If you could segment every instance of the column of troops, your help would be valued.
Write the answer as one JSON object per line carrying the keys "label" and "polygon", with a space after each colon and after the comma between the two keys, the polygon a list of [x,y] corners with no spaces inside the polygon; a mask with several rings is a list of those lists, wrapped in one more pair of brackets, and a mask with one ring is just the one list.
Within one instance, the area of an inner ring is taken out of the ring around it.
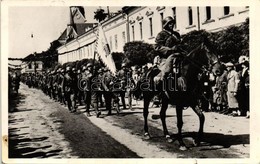
{"label": "column of troops", "polygon": [[90,111],[91,106],[94,109],[96,117],[98,117],[102,114],[99,108],[105,106],[107,111],[107,115],[111,115],[112,109],[114,106],[118,115],[120,112],[120,99],[124,109],[126,109],[125,95],[127,92],[128,98],[128,105],[131,110],[133,110],[132,105],[132,98],[141,99],[141,92],[137,92],[133,95],[132,88],[136,86],[143,72],[147,69],[146,66],[142,68],[137,68],[133,70],[127,67],[125,63],[122,64],[121,69],[117,71],[115,75],[110,72],[106,67],[102,67],[96,70],[92,63],[87,63],[79,69],[69,66],[65,68],[58,68],[58,69],[41,73],[35,73],[23,74],[21,80],[29,87],[41,89],[42,91],[52,99],[68,107],[68,110],[72,113],[76,112],[79,105],[85,105],[85,109],[87,116],[91,116]]}

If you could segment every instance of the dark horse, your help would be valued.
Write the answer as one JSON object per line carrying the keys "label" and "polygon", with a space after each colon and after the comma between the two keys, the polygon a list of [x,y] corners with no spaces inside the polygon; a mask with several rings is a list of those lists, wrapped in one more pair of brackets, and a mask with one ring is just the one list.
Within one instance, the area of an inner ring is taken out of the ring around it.
{"label": "dark horse", "polygon": [[[151,101],[155,94],[160,94],[162,99],[162,104],[160,112],[160,117],[162,122],[164,134],[168,142],[172,142],[166,126],[166,111],[168,107],[168,104],[172,104],[176,105],[177,122],[178,132],[178,139],[180,146],[180,150],[185,150],[187,149],[183,141],[182,137],[183,115],[183,111],[184,107],[191,107],[198,116],[199,117],[200,125],[197,138],[194,141],[194,143],[197,147],[199,145],[203,134],[203,128],[205,119],[204,115],[199,107],[198,102],[200,95],[201,95],[199,85],[200,87],[200,82],[198,78],[200,74],[210,70],[214,73],[222,70],[221,64],[217,56],[212,53],[211,52],[206,44],[203,43],[182,58],[179,62],[182,66],[180,68],[179,77],[183,77],[177,79],[184,79],[186,84],[186,89],[180,91],[169,89],[169,87],[160,87],[157,92],[152,78],[159,73],[159,69],[150,71],[148,71],[145,77],[145,81],[142,80],[141,85],[146,83],[146,87],[140,88],[143,90],[144,106],[143,110],[145,138],[149,140],[150,136],[148,130],[147,118],[149,113],[148,108]],[[169,80],[165,80],[166,82],[166,86],[169,86]]]}

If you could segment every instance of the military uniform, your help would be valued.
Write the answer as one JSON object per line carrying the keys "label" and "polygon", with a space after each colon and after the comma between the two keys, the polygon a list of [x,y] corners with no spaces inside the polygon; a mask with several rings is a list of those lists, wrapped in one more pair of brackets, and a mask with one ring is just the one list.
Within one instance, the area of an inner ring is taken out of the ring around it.
{"label": "military uniform", "polygon": [[106,106],[106,110],[108,111],[107,115],[109,115],[113,112],[111,111],[112,109],[112,98],[113,100],[116,105],[117,113],[119,113],[119,101],[118,97],[114,94],[113,89],[113,82],[114,78],[110,72],[108,71],[107,71],[105,72],[104,73],[102,77],[102,81],[101,79],[102,86],[104,90],[103,95],[104,93],[105,102]]}
{"label": "military uniform", "polygon": [[71,112],[75,112],[76,110],[75,94],[77,85],[77,79],[76,75],[72,72],[70,67],[69,67],[67,68],[66,69],[67,73],[66,71],[64,78],[63,85],[62,89],[64,93],[66,101],[67,101],[69,111]]}
{"label": "military uniform", "polygon": [[83,85],[84,89],[84,99],[86,106],[87,117],[88,116],[90,116],[89,109],[90,111],[90,105],[92,104],[96,113],[96,115],[98,118],[101,113],[98,108],[97,91],[92,90],[92,80],[94,77],[90,68],[92,67],[92,64],[90,62],[85,68],[85,66],[83,67],[82,80],[86,83]]}
{"label": "military uniform", "polygon": [[176,57],[179,56],[180,56],[180,51],[178,47],[179,43],[180,45],[181,39],[180,34],[177,32],[172,30],[169,26],[170,23],[174,22],[173,18],[171,17],[167,17],[163,20],[163,24],[164,28],[160,33],[159,32],[155,40],[156,44],[155,45],[155,49],[158,53],[159,51],[160,61],[159,68],[161,71],[160,75],[156,77],[160,79],[156,79],[158,80],[162,80],[166,77],[168,73],[172,72],[173,68],[174,63],[175,65]]}
{"label": "military uniform", "polygon": [[123,107],[126,108],[125,101],[125,94],[127,91],[128,97],[129,108],[132,109],[132,88],[136,85],[133,79],[132,75],[132,71],[126,68],[126,64],[124,63],[122,64],[122,68],[118,73],[118,75],[117,75],[119,79],[122,83],[122,91],[118,92],[120,93],[120,95],[123,105]]}

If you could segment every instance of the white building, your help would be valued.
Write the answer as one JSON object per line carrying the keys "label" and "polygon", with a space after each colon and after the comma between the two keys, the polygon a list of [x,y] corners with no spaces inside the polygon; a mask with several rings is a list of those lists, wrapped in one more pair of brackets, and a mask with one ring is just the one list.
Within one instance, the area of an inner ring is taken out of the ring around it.
{"label": "white building", "polygon": [[[214,7],[206,6],[202,7],[192,6],[183,7],[165,6],[143,6],[141,7],[123,7],[122,12],[117,14],[112,17],[101,22],[107,38],[110,48],[112,52],[123,52],[123,47],[126,42],[135,41],[142,41],[153,44],[156,36],[162,29],[162,21],[165,17],[170,16],[174,17],[176,20],[176,25],[175,29],[181,34],[184,34],[194,30],[205,30],[211,32],[222,30],[232,25],[238,25],[245,21],[245,19],[249,17],[249,6],[233,7],[226,6],[220,7]],[[95,44],[97,26],[96,25],[91,28],[87,28],[85,33],[71,40],[58,48],[58,53],[64,55],[59,55],[59,63],[63,64],[67,62],[79,60],[86,58],[93,58],[94,52],[94,42]]]}
{"label": "white building", "polygon": [[34,61],[24,64],[21,65],[25,65],[21,67],[23,68],[22,69],[21,72],[24,73],[29,73],[42,72],[43,66],[43,62],[41,61]]}

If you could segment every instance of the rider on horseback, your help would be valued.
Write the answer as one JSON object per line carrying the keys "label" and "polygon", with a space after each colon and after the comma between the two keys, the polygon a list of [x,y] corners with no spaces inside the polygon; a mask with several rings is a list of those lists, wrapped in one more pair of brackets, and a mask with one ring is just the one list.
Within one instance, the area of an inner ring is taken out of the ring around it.
{"label": "rider on horseback", "polygon": [[[176,58],[182,56],[181,50],[178,47],[181,41],[181,38],[179,33],[173,30],[174,24],[175,26],[175,21],[172,17],[168,16],[162,21],[163,25],[163,29],[157,36],[155,42],[156,42],[155,46],[155,50],[159,52],[160,60],[159,68],[161,71],[158,75],[154,77],[154,80],[156,84],[160,83],[167,77],[169,73],[171,73],[173,69],[173,65],[176,64]],[[158,57],[159,56],[155,57],[158,58]]]}

